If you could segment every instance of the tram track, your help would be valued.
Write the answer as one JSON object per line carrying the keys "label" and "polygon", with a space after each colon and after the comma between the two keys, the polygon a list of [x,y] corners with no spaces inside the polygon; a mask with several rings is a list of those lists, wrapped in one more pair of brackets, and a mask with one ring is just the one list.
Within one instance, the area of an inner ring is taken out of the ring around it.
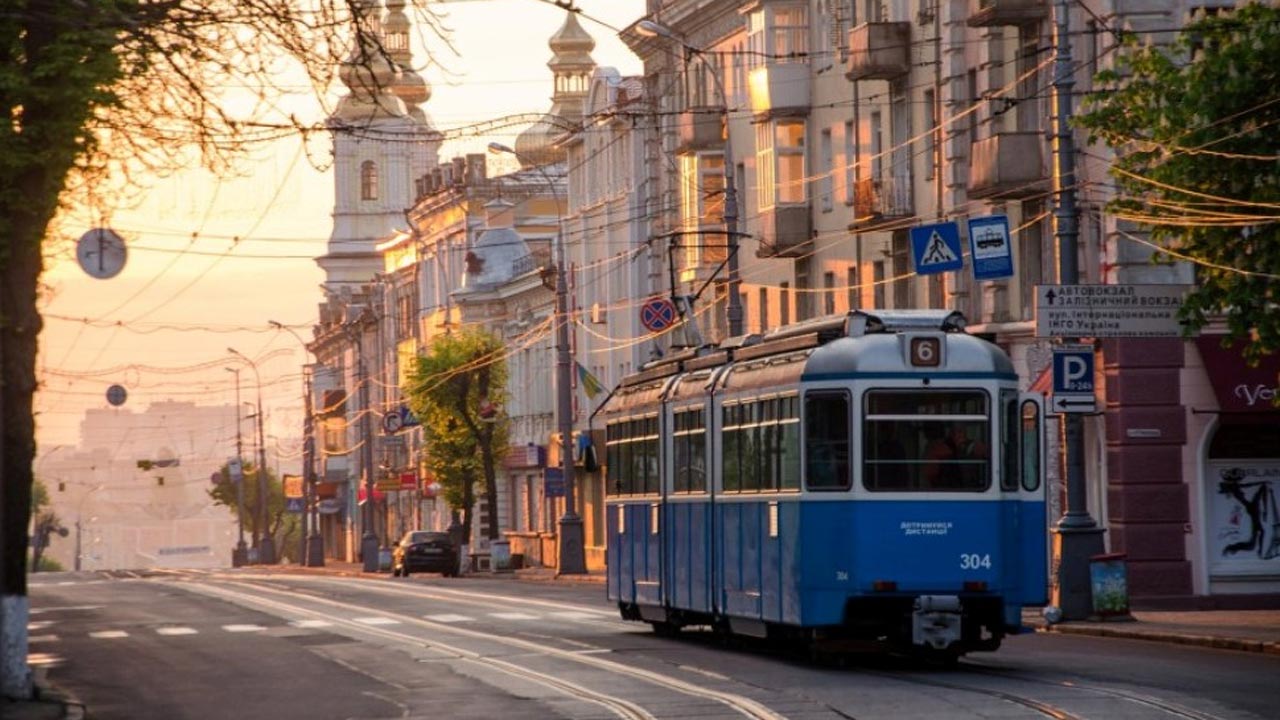
{"label": "tram track", "polygon": [[1115,688],[1111,688],[1072,680],[1053,680],[1041,678],[1020,677],[985,669],[973,667],[964,667],[965,672],[1011,681],[1048,686],[1060,689],[1069,689],[1109,696],[1162,712],[1170,716],[1184,720],[1225,720],[1220,716],[1153,697],[1142,693]]}
{"label": "tram track", "polygon": [[[335,609],[379,615],[413,626],[452,636],[488,642],[577,664],[622,677],[641,680],[651,685],[684,695],[721,704],[740,716],[756,720],[786,720],[784,716],[748,697],[704,687],[656,672],[624,664],[579,650],[569,650],[521,638],[495,634],[432,621],[380,607],[359,604],[272,586],[262,581],[234,580],[183,584],[187,589],[208,594],[242,605],[254,606],[289,615],[298,615],[324,620],[357,632],[445,653],[457,659],[484,666],[530,681],[605,708],[617,717],[638,720],[651,720],[657,717],[636,703],[496,658],[441,641],[356,622]],[[335,610],[321,611],[304,603],[327,606]]]}

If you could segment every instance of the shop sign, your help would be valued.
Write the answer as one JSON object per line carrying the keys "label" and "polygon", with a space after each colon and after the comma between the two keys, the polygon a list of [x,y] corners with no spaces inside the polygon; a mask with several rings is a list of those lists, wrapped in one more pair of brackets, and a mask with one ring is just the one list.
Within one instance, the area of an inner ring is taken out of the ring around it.
{"label": "shop sign", "polygon": [[320,514],[329,515],[338,514],[342,509],[342,501],[336,498],[327,498],[320,500],[317,504],[317,510]]}
{"label": "shop sign", "polygon": [[1225,412],[1256,412],[1277,411],[1275,401],[1280,392],[1280,356],[1274,355],[1267,357],[1256,367],[1248,367],[1241,355],[1241,344],[1237,343],[1229,348],[1222,347],[1223,335],[1206,335],[1195,339],[1221,410]]}

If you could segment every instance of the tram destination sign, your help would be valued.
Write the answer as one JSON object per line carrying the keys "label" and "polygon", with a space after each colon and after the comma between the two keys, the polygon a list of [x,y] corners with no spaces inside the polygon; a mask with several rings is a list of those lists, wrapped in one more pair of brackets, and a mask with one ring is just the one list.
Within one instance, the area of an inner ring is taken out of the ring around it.
{"label": "tram destination sign", "polygon": [[1126,338],[1145,337],[1179,337],[1184,335],[1184,325],[1179,321],[1177,314],[1190,287],[1185,285],[1036,285],[1036,337],[1062,337]]}

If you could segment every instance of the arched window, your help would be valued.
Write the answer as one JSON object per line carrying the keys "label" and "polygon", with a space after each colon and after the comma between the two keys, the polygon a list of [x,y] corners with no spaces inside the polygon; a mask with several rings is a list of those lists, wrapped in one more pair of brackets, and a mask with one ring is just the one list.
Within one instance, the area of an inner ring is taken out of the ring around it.
{"label": "arched window", "polygon": [[361,165],[360,176],[361,200],[378,200],[378,177],[376,165],[372,160],[366,160]]}

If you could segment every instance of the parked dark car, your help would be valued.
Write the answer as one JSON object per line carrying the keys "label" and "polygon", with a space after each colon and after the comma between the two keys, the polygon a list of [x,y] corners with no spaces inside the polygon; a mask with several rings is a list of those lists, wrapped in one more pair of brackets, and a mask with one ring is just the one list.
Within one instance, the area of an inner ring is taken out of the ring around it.
{"label": "parked dark car", "polygon": [[459,570],[457,549],[446,532],[420,531],[408,531],[393,548],[392,567],[393,575],[397,577],[407,577],[413,572],[439,572],[448,577],[457,577]]}

